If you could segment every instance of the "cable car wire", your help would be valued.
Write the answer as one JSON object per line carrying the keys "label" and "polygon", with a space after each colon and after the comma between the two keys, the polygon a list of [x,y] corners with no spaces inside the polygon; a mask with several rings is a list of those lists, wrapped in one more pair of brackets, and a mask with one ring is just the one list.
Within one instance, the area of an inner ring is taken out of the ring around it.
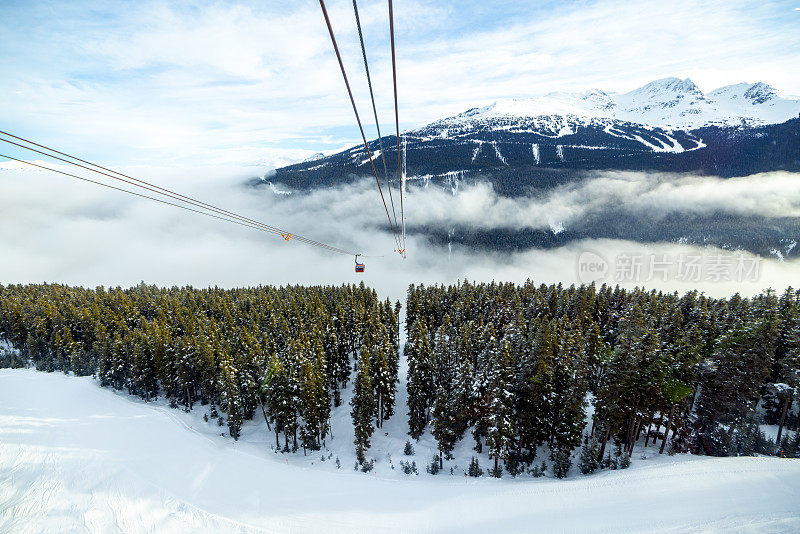
{"label": "cable car wire", "polygon": [[399,109],[398,104],[396,61],[393,14],[393,5],[392,0],[388,0],[391,50],[393,79],[394,99],[395,116],[396,126],[397,154],[398,166],[400,185],[400,200],[401,222],[401,227],[403,247],[403,254],[405,257],[406,244],[405,235],[406,237],[403,198],[404,181],[400,153]]}
{"label": "cable car wire", "polygon": [[[106,176],[193,206],[202,210],[211,211],[223,216],[216,218],[230,217],[239,220],[243,225],[256,226],[270,232],[282,235],[288,240],[293,238],[308,244],[338,252],[353,255],[349,252],[288,231],[238,214],[161,187],[156,185],[87,161],[4,131],[0,131],[0,133],[24,142],[87,164],[81,164],[2,138],[0,140],[15,146]],[[35,164],[14,158],[9,159],[37,166]],[[63,174],[67,173],[40,166],[39,167]],[[93,183],[99,183],[87,179],[80,178]],[[104,171],[94,169],[88,166],[96,167]]]}
{"label": "cable car wire", "polygon": [[0,153],[0,157],[56,173],[125,193],[183,209],[229,222],[272,233],[279,234],[279,232],[275,232],[252,225],[229,219],[216,215],[189,207],[139,193],[87,178],[55,169],[29,161],[19,159]]}
{"label": "cable car wire", "polygon": [[398,227],[396,211],[393,198],[386,159],[386,155],[383,144],[376,107],[372,83],[367,58],[365,46],[357,4],[357,0],[353,0],[353,5],[358,33],[361,47],[364,64],[370,95],[371,101],[376,127],[381,154],[381,158],[383,165],[387,188],[389,192],[390,202],[394,219],[395,227]]}
{"label": "cable car wire", "polygon": [[[248,223],[226,218],[218,215],[183,205],[171,202],[132,191],[94,180],[28,161],[12,157],[1,153],[0,157],[70,177],[107,188],[175,207],[217,219],[275,235],[285,236],[281,232]],[[330,251],[355,256],[356,253],[338,248],[322,243],[315,242],[301,236],[290,236],[306,244],[323,248]],[[361,253],[356,255],[368,258],[384,257],[382,256],[368,256]]]}
{"label": "cable car wire", "polygon": [[367,141],[354,98],[334,34],[328,13],[323,0],[319,0],[325,21],[340,68],[357,122],[362,138],[379,191],[382,202],[385,209],[386,215],[396,243],[398,252],[401,248],[398,233],[392,222],[380,183],[369,146]]}
{"label": "cable car wire", "polygon": [[[101,174],[162,195],[228,216],[236,218],[252,224],[260,225],[288,235],[288,231],[240,215],[235,213],[181,194],[176,192],[93,163],[10,133],[0,130],[0,134],[5,135],[49,151],[107,172],[102,172],[69,160],[4,139],[0,138],[0,140],[5,142],[45,156]],[[116,176],[107,173],[112,173]]]}

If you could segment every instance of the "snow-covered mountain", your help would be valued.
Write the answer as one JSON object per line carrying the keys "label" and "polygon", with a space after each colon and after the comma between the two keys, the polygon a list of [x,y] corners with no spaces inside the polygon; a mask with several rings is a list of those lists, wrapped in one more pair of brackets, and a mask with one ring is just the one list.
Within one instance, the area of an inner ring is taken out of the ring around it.
{"label": "snow-covered mountain", "polygon": [[[489,182],[498,194],[513,197],[539,193],[592,176],[597,171],[637,171],[737,177],[772,171],[800,172],[800,101],[780,97],[774,88],[764,83],[729,85],[704,94],[692,81],[667,77],[622,95],[593,89],[583,93],[553,93],[536,98],[500,100],[488,106],[475,108],[403,134],[404,161],[409,187],[437,185],[457,193],[459,188],[478,181]],[[785,244],[797,239],[800,224],[796,220],[748,219],[733,217],[678,217],[668,225],[645,217],[623,227],[618,214],[610,213],[582,231],[574,228],[537,234],[529,231],[478,234],[468,229],[430,228],[420,229],[440,243],[457,242],[480,246],[521,248],[557,246],[571,239],[610,237],[647,241],[677,241],[746,249],[764,255],[785,248]],[[294,190],[335,186],[373,173],[363,144],[332,155],[278,169],[272,176],[256,184],[280,183]],[[377,140],[369,142],[378,170],[384,157],[389,170],[398,168],[395,136],[383,138],[384,154]],[[396,183],[396,172],[389,175]]]}
{"label": "snow-covered mountain", "polygon": [[324,155],[322,152],[318,152],[302,160],[302,163],[306,163],[318,160],[324,157]]}
{"label": "snow-covered mountain", "polygon": [[[474,108],[404,133],[408,178],[448,182],[476,174],[495,183],[505,192],[516,194],[528,188],[546,186],[576,177],[575,170],[615,169],[678,172],[738,176],[773,170],[800,171],[800,101],[781,97],[773,87],[764,83],[727,85],[705,94],[690,79],[666,78],[652,82],[627,93],[618,94],[595,89],[580,93],[557,92],[533,98],[499,100],[490,105]],[[278,169],[270,180],[298,188],[323,187],[372,173],[365,147],[358,145],[341,152]],[[378,140],[371,141],[370,148],[377,161],[385,157],[388,169],[398,168],[394,135],[384,138],[385,154],[380,154]]]}
{"label": "snow-covered mountain", "polygon": [[575,126],[590,124],[600,119],[615,120],[669,129],[691,130],[709,126],[761,125],[782,123],[800,114],[800,101],[780,97],[776,89],[764,83],[743,83],[722,87],[705,94],[689,79],[682,80],[674,77],[654,81],[627,93],[620,94],[594,89],[581,93],[557,92],[534,98],[499,100],[488,106],[472,109],[458,115],[435,122],[429,126],[463,125],[490,122],[538,118],[544,127],[550,120],[562,130],[549,129],[556,135],[564,131],[572,131]]}

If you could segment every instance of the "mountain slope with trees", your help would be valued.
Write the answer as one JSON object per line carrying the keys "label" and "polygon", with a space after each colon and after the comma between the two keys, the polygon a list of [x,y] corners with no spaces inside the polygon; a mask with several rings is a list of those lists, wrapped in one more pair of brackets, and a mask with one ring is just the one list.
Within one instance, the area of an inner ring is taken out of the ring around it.
{"label": "mountain slope with trees", "polygon": [[[406,320],[408,365],[409,427],[414,438],[430,427],[442,457],[448,457],[457,441],[471,439],[477,452],[487,449],[494,462],[493,472],[499,476],[501,464],[513,475],[531,467],[544,446],[557,476],[566,474],[582,443],[581,470],[586,473],[627,460],[637,444],[660,443],[660,452],[687,452],[720,456],[763,454],[798,455],[798,411],[794,396],[800,376],[800,292],[789,288],[779,297],[771,290],[752,298],[711,299],[695,291],[682,295],[590,286],[571,287],[500,284],[472,284],[465,282],[455,286],[410,287]],[[764,419],[779,426],[778,443],[770,442],[758,426]],[[787,425],[795,430],[792,439],[782,432]]]}
{"label": "mountain slope with trees", "polygon": [[[449,466],[455,450],[463,456],[467,442],[475,454],[470,472],[482,472],[478,459],[492,458],[486,474],[568,476],[577,458],[581,473],[628,466],[634,447],[657,443],[660,452],[731,456],[761,454],[800,457],[797,391],[800,379],[800,291],[789,288],[780,295],[771,290],[751,298],[712,299],[694,290],[683,295],[593,286],[471,284],[466,282],[453,286],[410,286],[407,299],[405,362],[400,362],[399,305],[382,300],[366,286],[211,289],[138,287],[90,290],[59,285],[0,286],[0,337],[17,350],[3,354],[1,365],[97,376],[100,384],[152,401],[160,397],[186,412],[201,406],[206,420],[216,419],[236,441],[246,420],[260,418],[274,437],[273,451],[287,453],[326,450],[333,418],[348,413],[358,465],[367,472],[382,452],[371,445],[389,419],[394,440],[410,438],[405,455],[415,448],[411,440],[433,441],[438,454],[426,465],[432,475]],[[400,466],[407,474],[426,467],[424,461]],[[404,391],[397,390],[402,364],[408,364]],[[775,438],[763,434],[762,424],[778,426]],[[407,418],[407,426],[398,431],[397,418]]]}
{"label": "mountain slope with trees", "polygon": [[162,288],[141,285],[125,290],[119,288],[90,290],[58,285],[0,286],[0,336],[21,352],[21,356],[7,355],[6,364],[20,366],[26,360],[41,371],[73,372],[77,375],[96,375],[102,385],[124,390],[147,401],[163,395],[173,407],[189,411],[198,406],[209,406],[210,414],[237,440],[244,420],[262,416],[274,432],[276,446],[286,451],[319,450],[330,430],[330,410],[342,403],[342,389],[347,388],[357,355],[361,355],[362,367],[355,366],[360,377],[366,371],[374,388],[359,393],[380,400],[380,410],[367,413],[365,424],[378,424],[393,413],[393,397],[398,369],[399,305],[379,301],[375,291],[362,286],[218,289]]}

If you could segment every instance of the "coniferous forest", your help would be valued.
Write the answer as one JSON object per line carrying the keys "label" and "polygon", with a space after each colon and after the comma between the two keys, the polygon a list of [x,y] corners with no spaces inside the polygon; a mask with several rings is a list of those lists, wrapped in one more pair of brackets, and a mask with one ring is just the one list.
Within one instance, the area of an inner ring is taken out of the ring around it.
{"label": "coniferous forest", "polygon": [[[494,461],[493,472],[497,477],[504,466],[513,476],[532,464],[540,447],[548,446],[555,476],[565,476],[575,451],[580,445],[580,470],[587,474],[603,467],[625,465],[636,443],[660,443],[660,452],[686,452],[719,456],[763,454],[799,455],[798,418],[794,396],[800,370],[800,292],[788,288],[780,297],[770,290],[752,298],[711,299],[693,290],[683,296],[610,287],[491,284],[473,285],[465,282],[456,286],[410,287],[408,295],[405,354],[408,360],[409,428],[412,438],[429,429],[437,441],[440,455],[447,457],[460,439],[472,439],[477,452],[487,449]],[[779,424],[777,446],[760,431],[757,423]],[[788,425],[796,431],[790,439],[785,430]]]}
{"label": "coniferous forest", "polygon": [[50,284],[0,287],[0,338],[9,341],[20,353],[5,355],[4,366],[22,366],[28,362],[41,371],[71,371],[80,376],[96,374],[100,383],[148,400],[164,395],[174,407],[190,410],[197,404],[209,406],[213,416],[222,412],[231,436],[237,440],[243,421],[258,416],[266,419],[279,445],[282,435],[284,449],[319,449],[330,430],[330,407],[341,405],[341,391],[352,378],[352,364],[360,354],[356,381],[371,385],[364,393],[376,407],[358,412],[367,427],[393,414],[398,365],[399,305],[379,301],[375,292],[363,286],[223,289],[161,288],[143,285],[128,289],[86,289]]}
{"label": "coniferous forest", "polygon": [[[772,289],[752,298],[712,299],[694,290],[683,295],[593,286],[474,284],[465,282],[454,286],[410,286],[405,310],[408,406],[396,406],[400,341],[400,304],[381,299],[366,286],[213,289],[138,287],[93,290],[52,284],[0,286],[0,338],[16,349],[0,355],[0,365],[96,376],[101,384],[150,400],[165,397],[172,407],[187,410],[202,404],[237,440],[244,420],[263,417],[279,449],[289,451],[321,449],[330,432],[331,409],[342,405],[342,389],[352,388],[351,410],[357,459],[365,464],[372,434],[395,413],[408,419],[408,432],[415,440],[429,431],[438,444],[439,458],[428,469],[435,473],[461,440],[468,440],[477,452],[490,454],[492,475],[541,472],[538,463],[547,457],[556,477],[566,476],[576,457],[585,475],[606,467],[626,467],[635,444],[656,444],[662,454],[683,452],[721,456],[763,454],[800,457],[796,390],[800,377],[800,292],[790,288],[778,295]],[[777,440],[769,439],[757,425],[778,425]],[[482,472],[475,459],[469,474]]]}

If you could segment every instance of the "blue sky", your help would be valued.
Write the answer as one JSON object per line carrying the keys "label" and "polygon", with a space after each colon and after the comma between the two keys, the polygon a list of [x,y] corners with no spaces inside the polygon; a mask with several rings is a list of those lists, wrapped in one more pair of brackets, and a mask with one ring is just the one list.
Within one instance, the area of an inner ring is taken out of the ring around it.
{"label": "blue sky", "polygon": [[[295,160],[317,151],[330,151],[357,141],[357,132],[317,1],[207,2],[123,2],[81,1],[46,2],[0,0],[0,123],[3,128],[112,165],[162,165],[185,164],[273,166]],[[658,77],[690,77],[704,90],[742,81],[770,83],[786,94],[800,95],[800,2],[697,1],[647,2],[404,1],[395,1],[402,128],[409,128],[501,98],[530,96],[556,90],[630,90]],[[361,0],[360,5],[384,132],[393,129],[386,1]],[[365,124],[370,122],[367,93],[350,1],[328,0],[328,5]]]}

